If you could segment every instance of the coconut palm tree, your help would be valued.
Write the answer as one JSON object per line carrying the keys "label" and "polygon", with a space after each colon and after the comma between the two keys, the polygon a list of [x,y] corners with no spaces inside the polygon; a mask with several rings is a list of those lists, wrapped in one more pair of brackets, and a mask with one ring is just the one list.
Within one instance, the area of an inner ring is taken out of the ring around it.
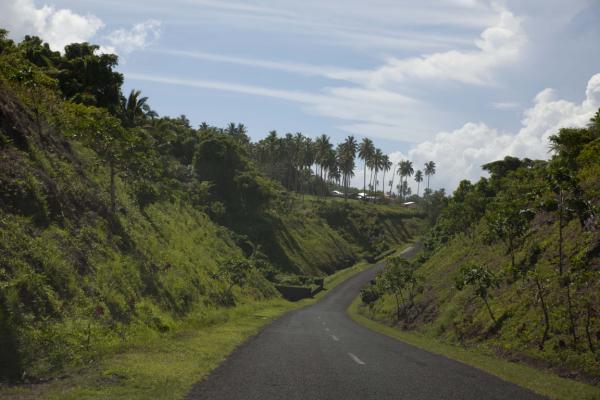
{"label": "coconut palm tree", "polygon": [[[324,184],[326,176],[324,174],[324,170],[327,166],[328,159],[331,155],[332,147],[329,136],[323,134],[315,140],[315,161],[320,170],[318,172],[322,183],[323,182]],[[322,191],[325,192],[325,186]],[[315,169],[315,175],[317,172]]]}
{"label": "coconut palm tree", "polygon": [[[390,197],[392,194],[392,189],[394,186],[394,178],[397,176],[395,175],[400,175],[400,181],[402,181],[402,171],[400,168],[401,164],[402,166],[402,161],[401,161],[396,165],[396,169],[392,175],[392,183],[390,186]],[[397,193],[400,194],[400,192]]]}
{"label": "coconut palm tree", "polygon": [[427,177],[427,189],[429,189],[430,185],[430,177],[436,173],[436,165],[434,161],[430,161],[425,163],[425,170],[424,172]]}
{"label": "coconut palm tree", "polygon": [[414,178],[418,185],[417,188],[417,196],[419,196],[420,184],[423,180],[423,174],[421,170],[417,170],[415,173],[415,178]]}
{"label": "coconut palm tree", "polygon": [[344,191],[345,198],[347,198],[347,193],[351,177],[354,176],[355,160],[357,148],[357,143],[354,136],[348,136],[344,142],[338,145],[338,162],[340,171],[342,175],[343,181]]}
{"label": "coconut palm tree", "polygon": [[[406,187],[407,185],[407,180],[414,172],[413,163],[408,160],[404,160],[400,162],[400,168],[401,183],[400,181],[401,187]],[[401,193],[404,197],[405,190],[402,190]],[[404,178],[404,181],[401,179]]]}
{"label": "coconut palm tree", "polygon": [[383,163],[383,156],[384,156],[381,150],[380,149],[376,149],[374,154],[373,156],[372,163],[375,175],[374,176],[374,180],[372,185],[374,189],[374,193],[376,196],[378,184],[378,174],[381,169],[382,171]]}
{"label": "coconut palm tree", "polygon": [[134,127],[139,121],[144,119],[147,117],[155,117],[157,114],[153,111],[151,109],[147,102],[149,97],[141,97],[141,90],[132,89],[128,97],[121,96],[120,115],[123,126],[130,128]]}
{"label": "coconut palm tree", "polygon": [[375,152],[375,148],[372,140],[365,137],[360,144],[358,148],[358,154],[359,158],[363,161],[363,192],[366,192],[366,170],[367,166],[370,162]]}
{"label": "coconut palm tree", "polygon": [[382,165],[383,174],[382,183],[382,191],[385,198],[385,176],[386,172],[391,170],[390,169],[392,168],[393,164],[389,159],[389,155],[385,155],[383,156]]}

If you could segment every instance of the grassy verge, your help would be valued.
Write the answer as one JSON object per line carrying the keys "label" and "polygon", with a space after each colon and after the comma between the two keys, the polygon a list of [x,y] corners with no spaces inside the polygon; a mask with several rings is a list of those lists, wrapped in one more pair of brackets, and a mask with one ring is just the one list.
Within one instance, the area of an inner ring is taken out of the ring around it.
{"label": "grassy verge", "polygon": [[[326,295],[327,290],[319,293],[315,298],[293,303],[281,299],[243,304],[231,309],[210,309],[192,317],[177,331],[167,335],[134,339],[123,347],[118,354],[110,355],[82,370],[73,373],[62,379],[57,379],[44,383],[0,388],[0,399],[15,399],[170,399],[183,398],[193,384],[204,378],[228,356],[234,349],[269,323],[287,312],[313,303]],[[328,276],[325,280],[325,287],[330,290],[357,273],[368,268],[370,264],[363,262]]]}
{"label": "grassy verge", "polygon": [[403,331],[377,322],[363,315],[360,305],[360,299],[356,298],[348,309],[348,313],[352,319],[370,329],[402,341],[421,349],[453,359],[472,366],[545,396],[557,400],[589,400],[600,399],[600,388],[560,377],[545,371],[536,369],[525,365],[506,361],[490,355],[480,353],[475,350],[469,350],[456,346],[440,342],[434,339],[418,333]]}

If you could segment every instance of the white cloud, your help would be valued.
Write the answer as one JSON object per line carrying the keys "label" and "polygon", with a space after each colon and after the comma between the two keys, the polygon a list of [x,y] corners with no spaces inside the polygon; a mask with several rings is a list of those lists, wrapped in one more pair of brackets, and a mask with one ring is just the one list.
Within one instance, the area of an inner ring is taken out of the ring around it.
{"label": "white cloud", "polygon": [[494,109],[501,110],[510,110],[515,109],[519,107],[519,103],[515,102],[493,102],[492,105]]}
{"label": "white cloud", "polygon": [[228,63],[246,66],[276,70],[309,76],[320,76],[332,79],[345,79],[344,74],[350,74],[354,71],[336,67],[281,61],[267,60],[229,56],[206,52],[194,51],[167,50],[163,49],[155,51],[158,53],[177,56],[181,56],[208,61],[217,62]]}
{"label": "white cloud", "polygon": [[300,91],[290,91],[267,88],[253,85],[247,85],[216,81],[195,79],[178,78],[145,74],[131,73],[127,73],[127,79],[160,83],[173,85],[224,91],[245,94],[268,97],[291,101],[308,104],[311,104],[319,101],[319,95],[316,95]]}
{"label": "white cloud", "polygon": [[475,180],[484,174],[480,167],[484,164],[502,158],[507,155],[537,159],[547,159],[549,146],[548,137],[563,127],[584,127],[600,106],[600,73],[593,76],[587,84],[585,99],[580,104],[557,98],[552,88],[543,90],[534,99],[533,106],[524,111],[521,129],[515,134],[501,133],[483,123],[470,122],[451,132],[438,133],[433,140],[423,142],[409,150],[409,157],[416,164],[421,165],[431,159],[437,163],[438,171],[434,179],[435,187],[455,188],[461,179]]}
{"label": "white cloud", "polygon": [[[455,50],[405,58],[388,58],[387,62],[371,69],[355,69],[291,62],[229,56],[198,51],[157,50],[162,53],[200,59],[214,62],[234,64],[256,68],[263,68],[310,76],[318,76],[340,81],[346,81],[348,85],[324,88],[317,94],[312,95],[313,101],[304,106],[304,110],[311,114],[343,120],[338,126],[342,129],[352,133],[401,141],[417,143],[432,136],[440,128],[438,121],[442,121],[445,112],[415,99],[424,88],[440,81],[453,81],[463,84],[488,85],[494,83],[496,68],[516,62],[526,42],[526,36],[521,26],[521,21],[508,10],[496,7],[494,21],[480,33],[478,39],[471,41],[471,50]],[[449,0],[451,5],[466,8],[481,8],[480,2]],[[499,107],[506,108],[508,103],[499,103]],[[323,13],[332,12],[326,6]],[[360,34],[371,34],[374,32],[364,32]],[[417,14],[421,11],[417,6]]]}
{"label": "white cloud", "polygon": [[105,25],[100,19],[93,15],[80,15],[68,9],[59,9],[49,6],[36,7],[33,0],[14,0],[0,3],[0,21],[4,27],[10,31],[12,37],[20,38],[27,34],[38,35],[48,42],[52,49],[62,51],[65,45],[75,42],[87,41],[95,35]]}
{"label": "white cloud", "polygon": [[[378,186],[378,190],[381,190],[382,184],[385,184],[385,191],[387,192],[390,190],[389,183],[394,178],[393,189],[397,193],[396,186],[399,182],[399,175],[392,178],[392,174],[397,170],[398,164],[401,160],[406,160],[408,157],[399,151],[391,153],[387,155],[393,164],[392,168],[385,173],[385,183],[383,173],[381,170],[377,176]],[[354,172],[355,174],[352,178],[351,185],[357,188],[362,189],[365,182],[363,181],[364,173],[364,167],[361,160],[357,160],[357,166]],[[369,169],[366,170],[366,186],[368,187],[369,182],[371,179],[371,173]]]}
{"label": "white cloud", "polygon": [[[11,37],[19,40],[26,35],[37,35],[47,42],[53,50],[63,51],[65,46],[71,43],[91,41],[105,25],[103,21],[92,14],[82,15],[66,8],[58,9],[52,6],[44,5],[38,8],[32,0],[15,0],[11,1],[0,1],[0,24],[10,32]],[[143,49],[158,39],[160,35],[160,22],[156,20],[148,20],[137,24],[128,30],[122,28],[112,31],[106,38],[108,43],[100,46],[99,52],[106,53],[130,52]]]}
{"label": "white cloud", "polygon": [[112,31],[107,37],[107,39],[113,49],[127,53],[137,50],[142,50],[153,43],[157,41],[161,33],[161,22],[157,20],[146,20],[146,21],[136,24],[129,30],[123,28]]}
{"label": "white cloud", "polygon": [[409,79],[432,80],[446,80],[469,84],[481,85],[494,83],[492,73],[495,68],[517,61],[520,54],[526,42],[526,35],[522,28],[520,19],[507,10],[501,9],[499,13],[498,22],[484,30],[475,42],[476,50],[468,51],[459,51],[455,50],[416,57],[403,59],[392,58],[383,66],[375,70],[361,73],[365,83],[370,86],[380,86],[392,83],[404,82]]}

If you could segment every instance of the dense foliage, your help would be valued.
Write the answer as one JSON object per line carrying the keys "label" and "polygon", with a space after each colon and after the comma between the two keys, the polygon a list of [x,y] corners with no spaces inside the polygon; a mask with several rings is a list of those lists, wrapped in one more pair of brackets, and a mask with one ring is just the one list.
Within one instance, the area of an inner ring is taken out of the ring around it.
{"label": "dense foliage", "polygon": [[[241,123],[223,129],[204,124],[194,129],[186,117],[160,117],[137,89],[125,96],[121,93],[122,75],[115,71],[117,56],[99,54],[97,46],[85,43],[68,45],[64,53],[54,52],[37,37],[26,37],[20,44],[12,43],[0,29],[0,349],[0,380],[34,380],[62,373],[67,368],[84,366],[105,354],[119,350],[132,341],[176,331],[186,320],[202,320],[214,310],[279,296],[272,282],[322,275],[353,264],[358,258],[371,258],[414,235],[421,227],[419,213],[398,207],[324,198],[329,192],[322,163],[318,175],[308,149],[303,155],[290,150],[267,162],[260,154],[261,142],[252,144]],[[320,197],[301,198],[286,188],[305,193],[319,193]],[[298,139],[306,145],[312,142],[301,134]]]}
{"label": "dense foliage", "polygon": [[[450,197],[442,199],[437,222],[424,240],[425,250],[419,259],[416,272],[425,279],[425,291],[415,299],[416,312],[401,320],[402,327],[422,330],[429,334],[466,345],[483,345],[494,352],[556,368],[559,372],[597,383],[600,376],[600,232],[598,224],[600,208],[600,110],[585,129],[564,128],[550,137],[552,157],[547,162],[509,157],[482,166],[490,175],[476,182],[462,181]],[[393,293],[370,305],[378,319],[398,320],[396,302]]]}

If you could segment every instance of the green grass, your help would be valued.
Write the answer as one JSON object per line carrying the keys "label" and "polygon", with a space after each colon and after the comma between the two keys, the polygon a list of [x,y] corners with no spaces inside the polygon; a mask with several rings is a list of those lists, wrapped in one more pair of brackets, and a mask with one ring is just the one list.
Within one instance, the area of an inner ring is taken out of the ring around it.
{"label": "green grass", "polygon": [[[203,379],[216,367],[239,345],[275,319],[290,311],[316,302],[328,293],[325,289],[313,298],[294,303],[280,299],[242,304],[231,309],[213,308],[189,318],[181,328],[164,336],[142,337],[125,346],[116,354],[108,356],[82,370],[75,372],[63,379],[56,379],[46,383],[0,388],[0,398],[5,399],[166,399],[183,398],[193,384]],[[371,266],[366,261],[328,276],[325,280],[325,287],[330,290],[357,273]]]}
{"label": "green grass", "polygon": [[348,313],[352,319],[372,330],[386,335],[427,351],[453,359],[472,366],[545,396],[557,400],[589,400],[600,399],[600,388],[560,377],[545,371],[536,369],[522,364],[510,362],[485,354],[444,343],[418,333],[403,331],[377,322],[361,314],[360,299],[357,297],[348,309]]}

